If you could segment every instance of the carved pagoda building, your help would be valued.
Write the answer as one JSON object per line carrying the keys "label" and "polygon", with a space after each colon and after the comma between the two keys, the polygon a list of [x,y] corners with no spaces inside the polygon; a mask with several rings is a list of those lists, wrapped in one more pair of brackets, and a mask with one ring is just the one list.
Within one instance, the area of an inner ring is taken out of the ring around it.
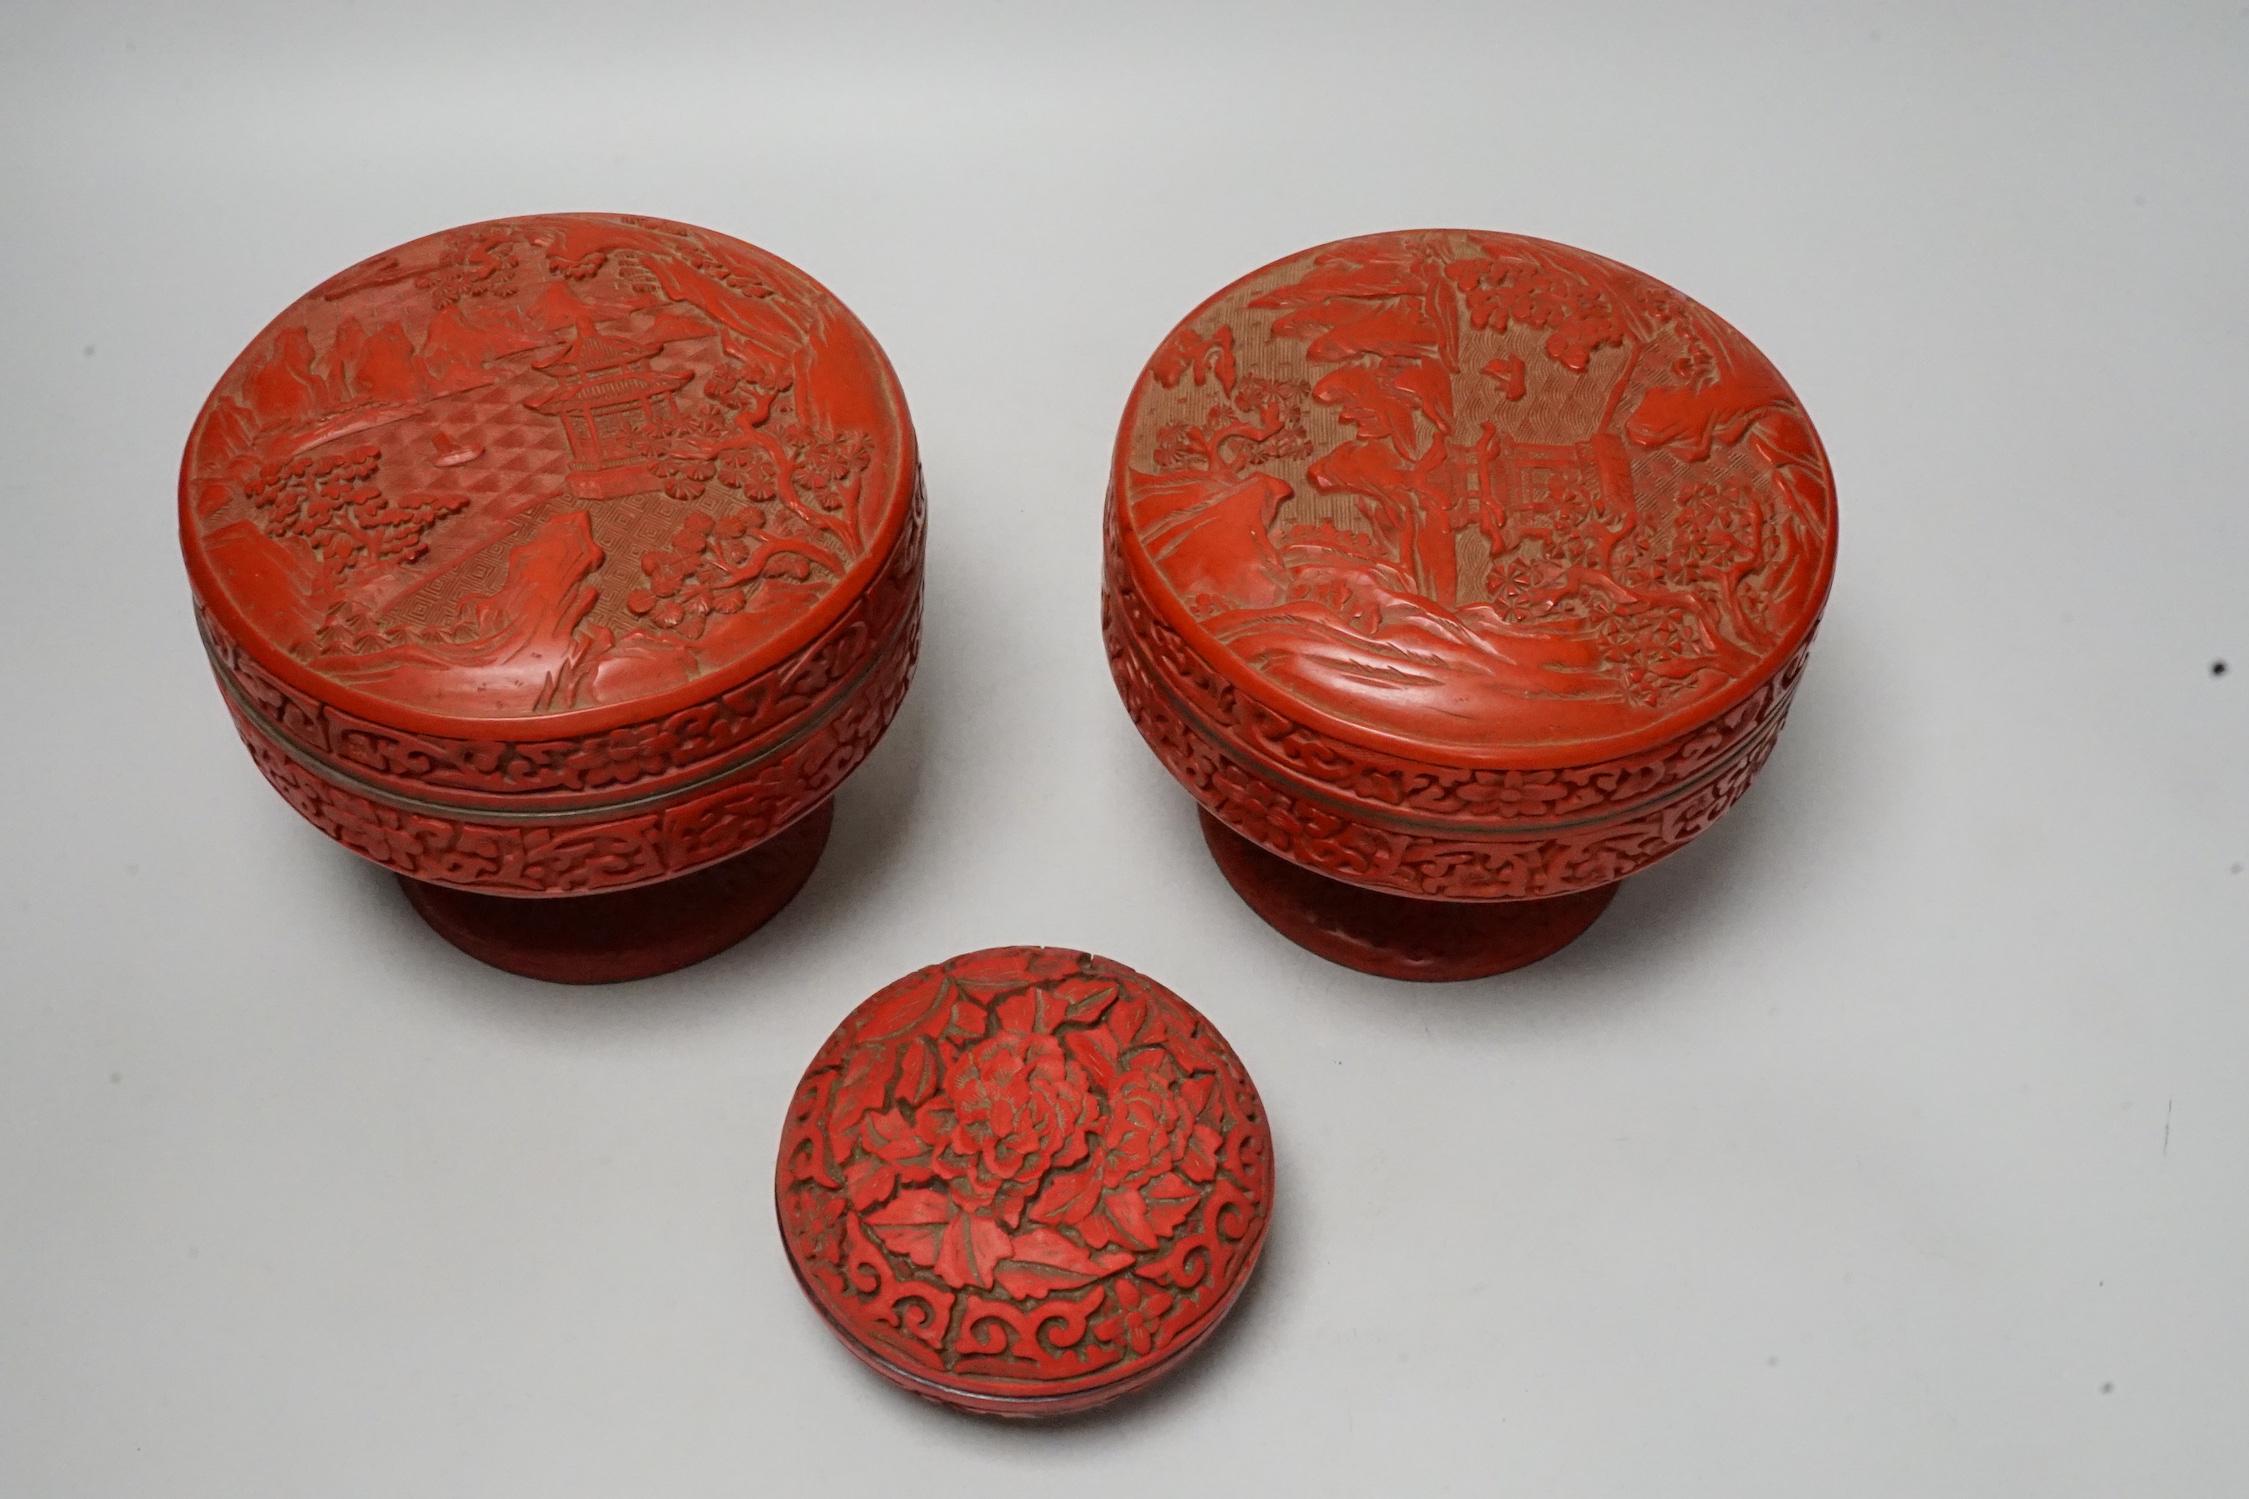
{"label": "carved pagoda building", "polygon": [[589,321],[581,321],[569,347],[534,364],[557,383],[556,389],[526,400],[524,406],[562,421],[572,454],[572,469],[567,481],[570,492],[580,499],[616,498],[658,487],[644,448],[648,440],[674,424],[673,394],[694,378],[689,371],[655,371],[649,362],[662,348],[634,345],[596,332]]}

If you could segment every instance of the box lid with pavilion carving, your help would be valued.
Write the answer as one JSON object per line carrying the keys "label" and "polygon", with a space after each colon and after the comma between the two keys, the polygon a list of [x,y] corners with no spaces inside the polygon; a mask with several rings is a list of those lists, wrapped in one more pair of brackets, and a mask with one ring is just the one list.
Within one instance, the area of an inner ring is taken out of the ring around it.
{"label": "box lid with pavilion carving", "polygon": [[[1836,513],[1825,453],[1789,385],[1743,335],[1689,298],[1615,261],[1509,233],[1436,230],[1372,235],[1303,251],[1242,278],[1204,303],[1165,339],[1134,386],[1117,438],[1111,475],[1106,605],[1112,662],[1134,715],[1169,764],[1230,826],[1328,872],[1409,893],[1473,899],[1557,893],[1629,874],[1662,839],[1505,867],[1448,845],[1604,821],[1690,792],[1770,741],[1830,587]],[[1314,850],[1309,843],[1354,824],[1367,833],[1355,850]]]}
{"label": "box lid with pavilion carving", "polygon": [[[871,335],[836,298],[800,271],[752,245],[684,224],[618,215],[566,214],[488,222],[426,237],[357,264],[292,303],[235,360],[204,405],[182,459],[179,526],[201,625],[228,701],[268,776],[328,830],[417,878],[481,885],[460,848],[411,848],[388,836],[419,816],[541,819],[704,790],[815,736],[871,687],[902,692],[918,627],[921,511],[915,439],[898,381]],[[627,884],[685,867],[635,856]]]}

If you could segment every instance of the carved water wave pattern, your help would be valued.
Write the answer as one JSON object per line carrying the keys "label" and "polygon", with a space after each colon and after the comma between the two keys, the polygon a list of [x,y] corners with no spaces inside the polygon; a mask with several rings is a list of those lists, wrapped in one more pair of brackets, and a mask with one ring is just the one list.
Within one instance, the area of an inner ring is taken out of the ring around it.
{"label": "carved water wave pattern", "polygon": [[577,737],[530,741],[475,740],[413,734],[359,717],[281,683],[225,632],[197,600],[197,619],[220,684],[300,760],[333,767],[348,780],[422,803],[513,812],[552,802],[583,811],[591,797],[635,802],[689,786],[775,749],[832,713],[881,653],[895,649],[908,620],[919,621],[927,498],[918,480],[909,521],[884,571],[822,637],[797,656],[710,700],[664,716]]}
{"label": "carved water wave pattern", "polygon": [[261,772],[289,804],[323,832],[368,859],[414,879],[491,894],[537,896],[590,893],[650,884],[702,868],[760,844],[824,802],[870,753],[896,714],[911,680],[919,645],[918,581],[915,607],[874,669],[839,696],[842,708],[778,754],[725,777],[722,783],[668,805],[648,805],[632,814],[495,823],[456,818],[436,808],[382,802],[329,778],[248,716],[232,693],[227,700],[238,731]]}
{"label": "carved water wave pattern", "polygon": [[1260,1254],[1274,1190],[1271,1139],[1257,1092],[1229,1046],[1194,1009],[1141,974],[1089,954],[1020,947],[973,953],[911,975],[868,999],[827,1041],[798,1086],[784,1131],[775,1189],[783,1236],[808,1294],[853,1351],[899,1382],[974,1408],[1008,1411],[1089,1391],[1118,1394],[1197,1341],[1228,1308]]}

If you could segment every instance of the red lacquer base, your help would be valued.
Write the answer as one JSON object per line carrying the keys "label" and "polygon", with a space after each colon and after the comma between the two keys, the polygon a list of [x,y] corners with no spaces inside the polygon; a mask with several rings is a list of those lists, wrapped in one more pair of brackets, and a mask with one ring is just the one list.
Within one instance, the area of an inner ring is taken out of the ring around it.
{"label": "red lacquer base", "polygon": [[1558,952],[1588,929],[1613,898],[1622,881],[1584,892],[1544,899],[1498,902],[1457,902],[1422,900],[1367,889],[1312,872],[1253,843],[1202,810],[1201,829],[1217,865],[1235,890],[1261,918],[1295,943],[1328,960],[1382,977],[1418,981],[1449,981],[1483,977],[1523,967]]}
{"label": "red lacquer base", "polygon": [[598,984],[648,977],[686,967],[725,950],[777,916],[809,879],[828,840],[833,810],[832,798],[771,839],[709,868],[658,884],[609,893],[539,898],[504,898],[398,877],[413,908],[447,941],[485,963],[524,976],[557,983]]}

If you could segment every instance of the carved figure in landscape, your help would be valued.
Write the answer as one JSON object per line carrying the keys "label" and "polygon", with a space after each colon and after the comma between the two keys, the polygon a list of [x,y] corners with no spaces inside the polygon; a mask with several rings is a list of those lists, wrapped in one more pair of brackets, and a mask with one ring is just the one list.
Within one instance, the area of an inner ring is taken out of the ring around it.
{"label": "carved figure in landscape", "polygon": [[[1723,324],[1660,285],[1584,253],[1513,237],[1438,232],[1343,243],[1275,282],[1243,288],[1182,326],[1152,364],[1123,498],[1150,559],[1203,628],[1280,687],[1343,718],[1470,744],[1495,723],[1534,721],[1542,737],[1599,739],[1687,710],[1749,674],[1816,587],[1828,511],[1827,477],[1808,424],[1780,379]],[[1241,375],[1243,350],[1255,348],[1262,376]],[[1648,512],[1638,494],[1678,496]]]}
{"label": "carved figure in landscape", "polygon": [[818,290],[723,239],[659,221],[577,216],[484,225],[376,259],[333,278],[256,343],[213,397],[189,446],[189,479],[206,551],[233,576],[258,625],[327,677],[405,704],[478,713],[547,712],[621,701],[738,658],[832,587],[864,556],[873,525],[863,495],[891,491],[872,440],[888,414],[866,407],[868,352],[827,324]]}

